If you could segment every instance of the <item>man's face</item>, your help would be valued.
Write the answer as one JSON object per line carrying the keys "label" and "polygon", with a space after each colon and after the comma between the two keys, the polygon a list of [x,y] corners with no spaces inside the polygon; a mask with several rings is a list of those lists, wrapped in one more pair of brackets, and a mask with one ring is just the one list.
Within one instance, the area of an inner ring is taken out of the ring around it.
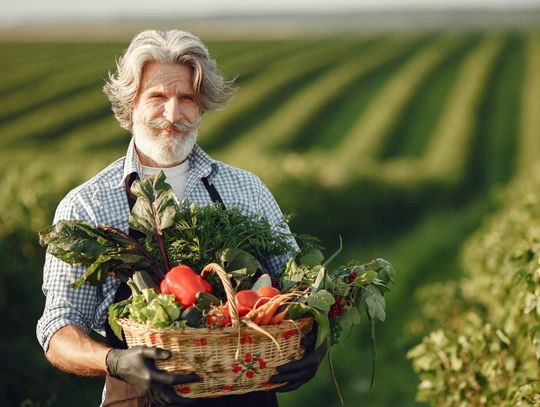
{"label": "man's face", "polygon": [[194,98],[192,83],[192,69],[185,65],[151,62],[144,66],[138,95],[134,105],[133,114],[133,134],[137,151],[143,165],[158,167],[168,167],[178,164],[186,159],[197,139],[197,129],[200,122],[200,109]]}

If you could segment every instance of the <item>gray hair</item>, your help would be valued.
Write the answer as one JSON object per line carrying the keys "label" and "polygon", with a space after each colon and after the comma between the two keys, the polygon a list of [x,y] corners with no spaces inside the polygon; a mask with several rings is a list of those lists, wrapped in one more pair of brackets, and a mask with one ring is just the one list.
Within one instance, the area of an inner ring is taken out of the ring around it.
{"label": "gray hair", "polygon": [[188,32],[177,30],[163,31],[150,30],[142,32],[135,36],[124,53],[117,61],[117,73],[109,73],[109,79],[104,86],[103,90],[110,100],[113,112],[122,127],[128,130],[132,129],[132,110],[138,93],[140,81],[145,63],[154,62],[183,64],[192,68],[193,72],[192,77],[194,96],[203,113],[223,107],[229,99],[234,89],[232,80],[228,81],[223,78],[218,71],[215,60],[210,58],[207,47],[203,44],[199,38]]}

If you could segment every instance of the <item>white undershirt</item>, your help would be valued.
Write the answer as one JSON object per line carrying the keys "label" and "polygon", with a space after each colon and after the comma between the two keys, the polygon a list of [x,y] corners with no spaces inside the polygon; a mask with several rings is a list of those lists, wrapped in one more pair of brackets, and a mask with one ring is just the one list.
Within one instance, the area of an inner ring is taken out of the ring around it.
{"label": "white undershirt", "polygon": [[173,167],[165,168],[150,167],[142,165],[143,177],[145,178],[155,174],[162,170],[166,177],[166,182],[172,187],[173,191],[176,196],[181,202],[185,197],[185,191],[187,179],[187,175],[189,168],[189,160],[185,160],[185,161],[178,165]]}

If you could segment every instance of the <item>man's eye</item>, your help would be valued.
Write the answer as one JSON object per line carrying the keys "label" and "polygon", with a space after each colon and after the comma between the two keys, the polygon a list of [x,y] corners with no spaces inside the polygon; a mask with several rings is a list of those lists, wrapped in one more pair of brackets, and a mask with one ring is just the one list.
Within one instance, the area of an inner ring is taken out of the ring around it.
{"label": "man's eye", "polygon": [[154,100],[159,100],[163,99],[164,95],[160,94],[153,94],[149,96],[149,99]]}

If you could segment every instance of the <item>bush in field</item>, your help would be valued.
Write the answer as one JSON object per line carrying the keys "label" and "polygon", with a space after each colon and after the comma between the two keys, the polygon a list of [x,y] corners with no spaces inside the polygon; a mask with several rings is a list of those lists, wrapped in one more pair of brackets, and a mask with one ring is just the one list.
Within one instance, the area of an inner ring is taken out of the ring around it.
{"label": "bush in field", "polygon": [[470,238],[464,247],[462,260],[464,275],[460,281],[432,286],[421,293],[424,304],[422,319],[433,331],[407,354],[420,378],[416,399],[439,406],[492,405],[540,405],[540,317],[540,185],[540,166],[535,171],[517,179],[503,194],[504,200],[501,210]]}

